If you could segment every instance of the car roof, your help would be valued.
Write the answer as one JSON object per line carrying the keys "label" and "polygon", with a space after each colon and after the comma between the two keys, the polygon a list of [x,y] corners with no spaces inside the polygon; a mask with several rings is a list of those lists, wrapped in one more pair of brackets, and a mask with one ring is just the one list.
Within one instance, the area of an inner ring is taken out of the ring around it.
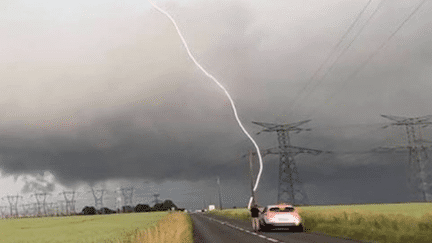
{"label": "car roof", "polygon": [[290,207],[294,208],[294,206],[286,204],[281,204],[277,205],[268,205],[267,208],[276,207]]}

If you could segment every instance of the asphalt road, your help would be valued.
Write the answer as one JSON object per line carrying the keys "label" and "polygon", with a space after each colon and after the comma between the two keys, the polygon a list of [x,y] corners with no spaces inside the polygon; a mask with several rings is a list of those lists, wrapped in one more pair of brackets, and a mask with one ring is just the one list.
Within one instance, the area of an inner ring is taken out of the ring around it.
{"label": "asphalt road", "polygon": [[232,243],[264,243],[276,242],[299,243],[358,243],[362,241],[349,240],[345,239],[332,237],[317,233],[297,233],[285,231],[281,231],[261,232],[257,233],[253,232],[251,223],[244,221],[229,219],[203,213],[192,213],[190,215],[193,221],[193,225],[194,243],[219,243],[223,242]]}

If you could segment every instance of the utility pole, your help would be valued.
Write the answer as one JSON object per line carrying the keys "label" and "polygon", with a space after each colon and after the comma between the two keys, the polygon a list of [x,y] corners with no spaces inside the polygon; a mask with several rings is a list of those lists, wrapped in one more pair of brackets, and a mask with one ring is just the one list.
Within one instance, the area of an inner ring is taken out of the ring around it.
{"label": "utility pole", "polygon": [[[391,151],[409,148],[409,159],[407,175],[407,183],[410,190],[415,201],[422,201],[427,202],[432,184],[432,175],[431,166],[426,149],[432,146],[425,146],[424,143],[432,143],[423,139],[422,138],[420,129],[429,126],[432,122],[428,121],[432,118],[432,115],[411,118],[386,115],[380,115],[383,117],[391,120],[394,122],[389,125],[384,126],[383,129],[384,129],[390,126],[404,126],[407,134],[408,144],[407,146],[381,147],[382,150]],[[416,131],[418,130],[418,136],[417,138]]]}
{"label": "utility pole", "polygon": [[[310,121],[311,120],[307,120],[289,124],[280,124],[257,122],[251,122],[264,127],[262,131],[257,133],[257,135],[263,132],[277,132],[279,146],[276,148],[267,149],[262,152],[263,157],[269,154],[280,154],[279,171],[278,196],[276,201],[279,203],[288,203],[295,204],[300,202],[304,204],[308,204],[308,199],[306,193],[303,191],[294,158],[298,154],[305,153],[315,155],[323,153],[331,153],[331,152],[292,146],[290,142],[289,132],[294,130],[297,134],[302,131],[309,131],[312,129],[299,128],[299,126]],[[256,155],[254,151],[253,155]]]}
{"label": "utility pole", "polygon": [[220,179],[218,175],[217,179],[217,183],[219,188],[219,205],[221,211],[223,209],[222,205],[221,190],[220,183]]}

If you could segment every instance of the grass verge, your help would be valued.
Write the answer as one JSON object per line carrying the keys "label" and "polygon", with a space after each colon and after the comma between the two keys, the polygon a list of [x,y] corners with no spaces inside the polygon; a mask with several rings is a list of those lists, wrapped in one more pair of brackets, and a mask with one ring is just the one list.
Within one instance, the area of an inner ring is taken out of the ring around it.
{"label": "grass verge", "polygon": [[137,233],[133,241],[135,243],[151,242],[152,243],[193,243],[193,230],[192,221],[189,214],[181,212],[168,213],[169,214],[158,222],[157,225]]}

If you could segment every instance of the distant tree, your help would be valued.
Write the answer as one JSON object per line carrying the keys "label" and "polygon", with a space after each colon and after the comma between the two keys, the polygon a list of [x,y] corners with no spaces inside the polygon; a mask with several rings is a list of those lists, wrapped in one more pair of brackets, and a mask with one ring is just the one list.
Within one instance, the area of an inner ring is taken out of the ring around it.
{"label": "distant tree", "polygon": [[136,204],[135,211],[136,212],[147,212],[151,210],[149,209],[151,209],[149,205],[145,204],[138,204],[137,206]]}
{"label": "distant tree", "polygon": [[162,205],[162,211],[167,211],[172,209],[173,208],[175,209],[173,210],[178,210],[178,207],[170,200],[165,200]]}
{"label": "distant tree", "polygon": [[154,205],[152,209],[152,211],[163,211],[163,204],[162,203],[158,203]]}
{"label": "distant tree", "polygon": [[104,207],[99,210],[97,210],[97,213],[100,214],[112,214],[117,212],[108,208]]}
{"label": "distant tree", "polygon": [[94,207],[90,207],[86,206],[82,211],[83,214],[86,215],[95,215],[97,212],[95,208]]}
{"label": "distant tree", "polygon": [[106,208],[106,209],[109,214],[113,214],[117,212],[116,211],[111,209]]}

